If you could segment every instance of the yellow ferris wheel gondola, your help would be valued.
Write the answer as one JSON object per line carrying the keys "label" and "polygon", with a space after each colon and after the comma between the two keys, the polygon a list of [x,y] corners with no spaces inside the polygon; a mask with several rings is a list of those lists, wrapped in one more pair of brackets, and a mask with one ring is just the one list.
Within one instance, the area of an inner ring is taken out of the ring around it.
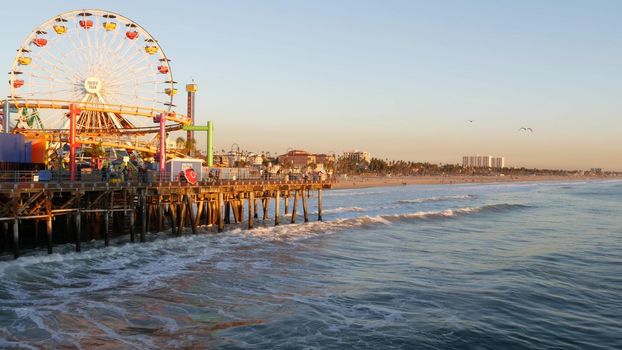
{"label": "yellow ferris wheel gondola", "polygon": [[117,23],[113,22],[104,22],[103,24],[103,28],[107,31],[111,31],[116,29],[117,25]]}
{"label": "yellow ferris wheel gondola", "polygon": [[53,28],[56,33],[60,35],[66,33],[67,29],[67,27],[63,25],[54,25]]}
{"label": "yellow ferris wheel gondola", "polygon": [[156,45],[156,40],[151,38],[147,38],[149,39],[145,39],[146,44],[147,43],[145,47],[145,52],[150,55],[156,54],[158,52],[158,48]]}
{"label": "yellow ferris wheel gondola", "polygon": [[118,23],[110,21],[116,18],[116,16],[112,14],[104,14],[106,15],[101,16],[107,20],[107,21],[102,23],[103,28],[107,31],[111,31],[116,29],[117,28],[117,24]]}
{"label": "yellow ferris wheel gondola", "polygon": [[60,35],[65,34],[67,31],[67,27],[63,24],[67,22],[67,20],[61,17],[59,17],[55,19],[56,25],[55,23],[52,27],[55,32]]}
{"label": "yellow ferris wheel gondola", "polygon": [[156,46],[147,45],[146,47],[145,45],[145,52],[150,55],[156,54],[158,51],[158,47]]}
{"label": "yellow ferris wheel gondola", "polygon": [[29,65],[32,61],[32,57],[22,56],[18,58],[18,64],[21,65]]}

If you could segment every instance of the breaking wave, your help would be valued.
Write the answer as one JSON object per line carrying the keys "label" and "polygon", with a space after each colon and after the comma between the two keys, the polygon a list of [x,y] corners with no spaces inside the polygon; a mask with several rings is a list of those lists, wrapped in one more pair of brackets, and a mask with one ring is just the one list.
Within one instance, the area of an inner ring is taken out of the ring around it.
{"label": "breaking wave", "polygon": [[357,206],[353,207],[341,207],[329,209],[324,209],[323,212],[326,213],[335,213],[354,212],[361,212],[366,211],[366,209],[359,207],[355,207]]}
{"label": "breaking wave", "polygon": [[249,237],[278,241],[286,241],[310,238],[310,237],[328,234],[332,234],[337,232],[354,228],[362,228],[371,227],[379,225],[390,225],[394,222],[411,220],[434,219],[450,218],[455,217],[480,213],[493,212],[502,212],[511,210],[528,208],[529,206],[518,204],[501,203],[476,207],[465,207],[441,210],[437,211],[420,211],[409,213],[386,215],[379,215],[373,216],[365,215],[353,218],[346,218],[323,222],[310,222],[305,224],[297,225],[263,226],[248,230],[239,228],[228,232]]}
{"label": "breaking wave", "polygon": [[437,202],[441,201],[462,200],[472,200],[478,197],[475,195],[470,194],[466,195],[462,195],[442,196],[437,196],[424,198],[420,198],[409,200],[399,200],[394,203],[396,204],[409,204],[418,203]]}

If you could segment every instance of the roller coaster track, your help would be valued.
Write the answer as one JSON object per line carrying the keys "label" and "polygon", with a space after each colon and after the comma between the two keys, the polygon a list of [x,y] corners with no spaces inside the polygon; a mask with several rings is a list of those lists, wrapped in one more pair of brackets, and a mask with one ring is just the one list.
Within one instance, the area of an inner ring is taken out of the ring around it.
{"label": "roller coaster track", "polygon": [[[190,120],[184,115],[169,111],[145,107],[70,101],[64,100],[25,99],[8,99],[10,108],[25,108],[69,110],[70,104],[75,104],[80,110],[146,117],[153,118],[161,114],[165,115],[166,120],[177,124],[166,125],[166,132],[181,130],[185,124],[189,124]],[[159,126],[127,129],[81,129],[77,137],[78,143],[89,145],[100,145],[107,147],[130,149],[151,154],[155,154],[159,150],[156,146],[143,141],[120,138],[118,136],[138,136],[146,134],[153,134],[159,132]],[[69,134],[69,130],[63,129],[13,129],[14,133],[22,134],[32,139],[44,139],[49,142],[67,141]],[[167,150],[167,157],[184,157],[183,153],[172,150]],[[0,108],[4,106],[6,100],[0,100]]]}
{"label": "roller coaster track", "polygon": [[[69,110],[70,104],[75,104],[79,109],[88,111],[110,113],[115,113],[123,115],[129,115],[146,117],[151,118],[155,117],[162,113],[168,121],[175,122],[184,125],[191,122],[185,115],[178,114],[174,112],[152,108],[136,106],[130,106],[89,102],[81,102],[61,100],[27,99],[18,98],[8,100],[11,107],[19,108],[56,109],[60,109]],[[0,103],[4,104],[5,100],[1,100]]]}

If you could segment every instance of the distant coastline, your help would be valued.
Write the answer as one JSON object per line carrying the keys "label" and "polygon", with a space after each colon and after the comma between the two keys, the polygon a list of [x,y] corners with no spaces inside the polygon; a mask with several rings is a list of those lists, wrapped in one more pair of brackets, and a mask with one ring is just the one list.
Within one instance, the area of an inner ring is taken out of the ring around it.
{"label": "distant coastline", "polygon": [[394,186],[422,184],[453,184],[476,183],[526,182],[555,181],[583,181],[611,179],[622,179],[621,177],[576,176],[559,176],[545,175],[527,176],[523,175],[519,176],[462,176],[458,175],[444,176],[358,176],[339,177],[333,185],[333,189],[346,189],[375,187]]}

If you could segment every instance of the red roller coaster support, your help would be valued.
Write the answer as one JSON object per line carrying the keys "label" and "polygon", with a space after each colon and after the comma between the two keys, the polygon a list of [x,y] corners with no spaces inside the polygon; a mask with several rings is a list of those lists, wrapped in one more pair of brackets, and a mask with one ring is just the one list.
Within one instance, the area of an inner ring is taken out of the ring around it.
{"label": "red roller coaster support", "polygon": [[75,104],[69,104],[70,124],[69,136],[70,154],[70,179],[73,183],[76,179],[76,175],[75,152],[75,148],[77,147],[76,134],[76,124],[77,116],[79,115],[80,111]]}

